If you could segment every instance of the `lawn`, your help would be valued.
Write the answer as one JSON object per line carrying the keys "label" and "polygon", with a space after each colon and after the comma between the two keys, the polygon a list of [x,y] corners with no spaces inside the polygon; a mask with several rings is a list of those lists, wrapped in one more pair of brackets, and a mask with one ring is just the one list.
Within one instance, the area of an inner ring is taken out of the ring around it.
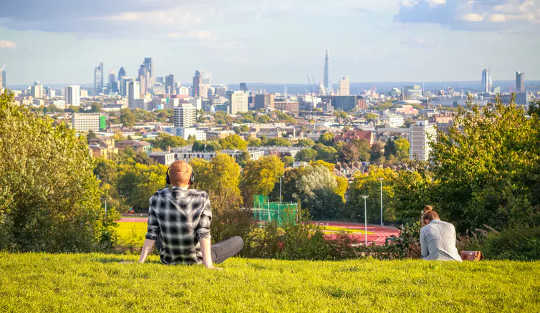
{"label": "lawn", "polygon": [[142,247],[145,237],[147,230],[147,222],[119,222],[117,230],[118,236],[118,245],[126,247],[130,246],[135,247]]}
{"label": "lawn", "polygon": [[504,312],[540,312],[540,262],[487,261],[474,263],[445,263],[416,260],[380,261],[369,259],[331,262],[285,261],[235,258],[222,263],[223,271],[211,271],[199,266],[164,266],[159,264],[156,256],[152,256],[149,264],[121,264],[124,260],[135,261],[137,256],[94,254],[16,254],[0,253],[0,312],[299,312]]}

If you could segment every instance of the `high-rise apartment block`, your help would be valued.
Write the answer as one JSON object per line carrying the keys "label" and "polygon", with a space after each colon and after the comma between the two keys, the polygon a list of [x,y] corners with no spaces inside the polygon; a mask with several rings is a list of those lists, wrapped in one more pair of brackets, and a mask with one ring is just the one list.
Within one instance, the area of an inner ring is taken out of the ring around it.
{"label": "high-rise apartment block", "polygon": [[435,126],[431,124],[426,120],[422,121],[418,121],[414,124],[410,126],[409,131],[409,140],[410,146],[409,155],[409,159],[415,160],[428,161],[431,149],[429,142],[436,140],[436,131]]}
{"label": "high-rise apartment block", "polygon": [[72,86],[67,86],[65,89],[65,105],[66,107],[73,106],[80,106],[80,86],[76,85],[70,85]]}
{"label": "high-rise apartment block", "polygon": [[342,96],[349,96],[350,94],[350,82],[348,77],[346,76],[345,76],[341,78],[339,85],[339,95]]}
{"label": "high-rise apartment block", "polygon": [[128,105],[130,108],[134,108],[137,106],[136,101],[136,100],[140,99],[140,91],[139,82],[132,79],[128,81],[127,82],[127,87]]}
{"label": "high-rise apartment block", "polygon": [[254,108],[255,110],[260,109],[270,108],[274,108],[274,95],[270,94],[257,94],[256,96],[255,94]]}
{"label": "high-rise apartment block", "polygon": [[244,113],[248,112],[249,107],[248,100],[248,94],[242,91],[236,91],[232,92],[228,92],[229,110],[230,114]]}
{"label": "high-rise apartment block", "polygon": [[192,127],[195,123],[196,119],[196,108],[192,104],[188,103],[183,103],[178,106],[174,108],[173,122],[175,128],[188,128]]}
{"label": "high-rise apartment block", "polygon": [[490,74],[489,69],[483,69],[482,74],[482,82],[481,80],[482,88],[482,92],[486,93],[490,93],[492,89],[492,79]]}
{"label": "high-rise apartment block", "polygon": [[31,91],[31,96],[35,99],[40,99],[44,98],[44,90],[43,85],[39,82],[36,81],[31,87],[30,93]]}
{"label": "high-rise apartment block", "polygon": [[73,113],[72,120],[72,128],[79,132],[86,132],[90,131],[97,132],[100,130],[100,113]]}
{"label": "high-rise apartment block", "polygon": [[526,91],[525,88],[525,74],[522,72],[516,72],[515,75],[516,76],[515,78],[516,92],[520,93],[524,93]]}
{"label": "high-rise apartment block", "polygon": [[100,62],[96,68],[95,66],[94,73],[94,91],[95,95],[98,95],[103,93],[104,89],[104,73],[103,62]]}

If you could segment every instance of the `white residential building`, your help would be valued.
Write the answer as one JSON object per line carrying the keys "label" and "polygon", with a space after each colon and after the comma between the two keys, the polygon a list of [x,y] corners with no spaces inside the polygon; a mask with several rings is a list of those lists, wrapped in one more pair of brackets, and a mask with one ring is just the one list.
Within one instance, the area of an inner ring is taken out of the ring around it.
{"label": "white residential building", "polygon": [[90,131],[97,132],[101,129],[99,128],[100,120],[100,113],[73,113],[72,118],[72,128],[79,132],[86,132]]}
{"label": "white residential building", "polygon": [[70,85],[72,86],[67,86],[65,89],[65,106],[69,107],[70,106],[80,106],[80,86],[76,85]]}
{"label": "white residential building", "polygon": [[190,128],[195,124],[196,120],[196,108],[192,104],[188,103],[183,103],[178,106],[174,108],[173,122],[175,128]]}
{"label": "white residential building", "polygon": [[349,77],[345,76],[343,76],[340,81],[339,84],[339,96],[349,96],[350,94],[350,84]]}
{"label": "white residential building", "polygon": [[409,131],[409,141],[410,145],[409,158],[412,160],[428,161],[431,148],[429,145],[430,142],[436,140],[436,130],[434,125],[430,125],[428,121],[424,120],[425,121],[419,121],[415,124],[410,126]]}
{"label": "white residential building", "polygon": [[228,94],[229,106],[230,114],[235,115],[238,113],[247,113],[248,111],[248,94],[242,91],[234,91],[234,92]]}

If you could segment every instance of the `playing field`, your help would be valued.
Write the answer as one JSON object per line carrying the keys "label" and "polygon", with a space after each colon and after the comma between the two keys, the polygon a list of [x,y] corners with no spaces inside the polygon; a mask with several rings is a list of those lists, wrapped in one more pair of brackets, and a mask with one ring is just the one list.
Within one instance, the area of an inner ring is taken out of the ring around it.
{"label": "playing field", "polygon": [[[146,232],[147,222],[147,218],[136,218],[124,217],[118,221],[119,227],[118,226],[119,244],[122,246],[142,246]],[[364,225],[352,223],[326,222],[312,222],[319,224],[323,230],[327,239],[333,239],[340,233],[346,233],[353,239],[359,242],[363,242],[366,234]],[[384,244],[386,239],[392,235],[399,236],[399,230],[393,227],[368,225],[367,228],[367,239],[369,243],[374,243],[378,245]]]}
{"label": "playing field", "polygon": [[447,263],[416,260],[389,261],[365,260],[343,261],[285,261],[235,258],[222,263],[223,271],[211,271],[199,266],[164,266],[152,255],[150,264],[121,264],[120,261],[136,261],[136,256],[92,254],[17,254],[0,253],[0,312],[235,312],[540,312],[540,262],[487,261],[472,263]]}

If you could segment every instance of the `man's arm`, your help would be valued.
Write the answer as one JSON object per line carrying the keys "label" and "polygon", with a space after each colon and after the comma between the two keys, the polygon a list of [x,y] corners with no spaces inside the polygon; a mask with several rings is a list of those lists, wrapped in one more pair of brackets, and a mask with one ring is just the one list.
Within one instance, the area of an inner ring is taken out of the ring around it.
{"label": "man's arm", "polygon": [[200,240],[201,250],[203,258],[203,262],[204,266],[210,269],[214,269],[214,268],[211,251],[211,240],[210,236],[206,236],[208,237],[203,238]]}
{"label": "man's arm", "polygon": [[139,263],[144,263],[148,255],[151,253],[155,243],[155,240],[147,239],[145,239],[144,245],[143,245],[139,261]]}
{"label": "man's arm", "polygon": [[153,195],[149,201],[149,205],[148,224],[147,233],[145,237],[145,241],[141,251],[141,255],[138,263],[144,263],[148,255],[152,252],[155,242],[158,237],[159,229],[159,223],[155,212],[156,200]]}
{"label": "man's arm", "polygon": [[196,233],[199,239],[200,244],[201,248],[201,252],[203,257],[203,263],[207,268],[212,269],[217,269],[213,265],[212,255],[211,250],[211,238],[210,231],[212,215],[210,201],[208,198],[208,195],[206,195],[205,203],[204,204],[198,226],[196,229]]}

